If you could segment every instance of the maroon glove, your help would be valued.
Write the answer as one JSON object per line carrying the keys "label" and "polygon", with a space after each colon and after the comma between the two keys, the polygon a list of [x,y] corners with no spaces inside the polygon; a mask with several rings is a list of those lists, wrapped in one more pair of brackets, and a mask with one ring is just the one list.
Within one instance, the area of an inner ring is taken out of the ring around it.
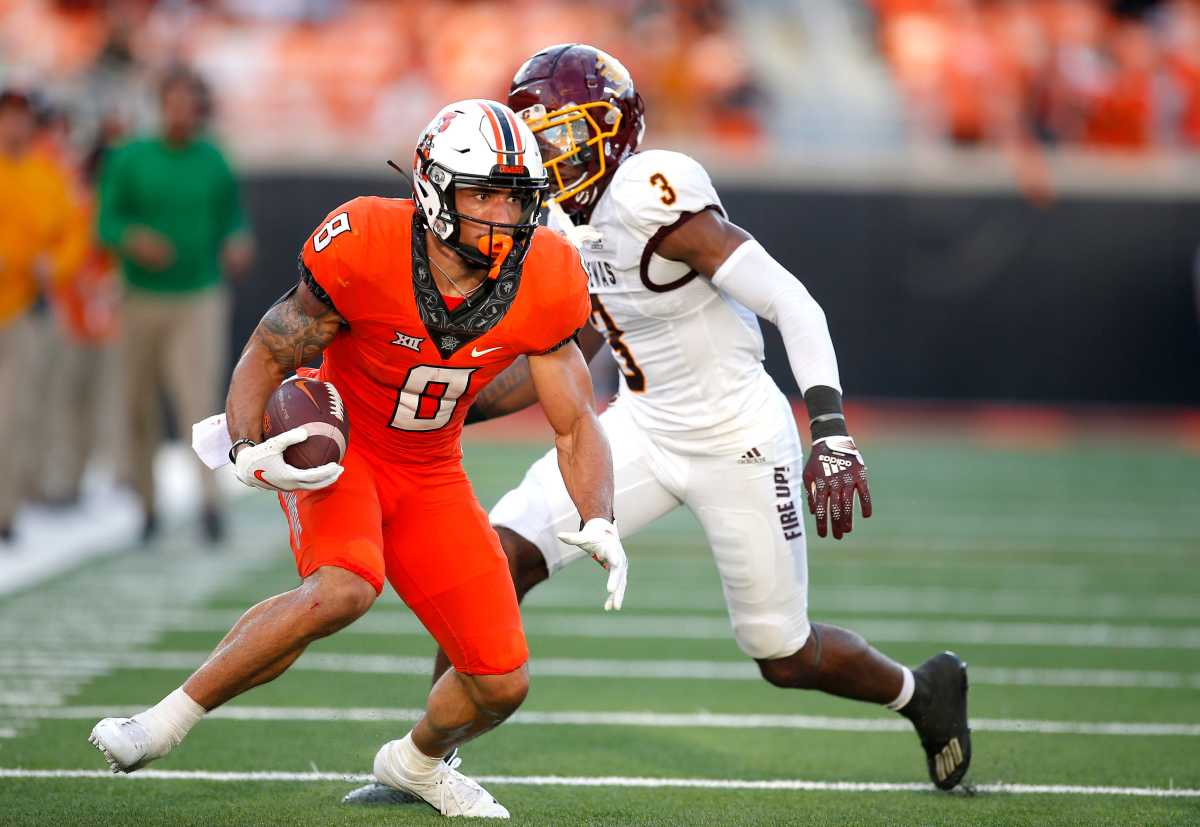
{"label": "maroon glove", "polygon": [[831,436],[815,441],[803,473],[803,481],[810,511],[816,518],[817,534],[825,538],[827,531],[827,515],[831,524],[834,538],[838,539],[852,530],[854,493],[858,491],[863,518],[869,518],[873,512],[867,477],[867,468],[852,438],[848,436]]}

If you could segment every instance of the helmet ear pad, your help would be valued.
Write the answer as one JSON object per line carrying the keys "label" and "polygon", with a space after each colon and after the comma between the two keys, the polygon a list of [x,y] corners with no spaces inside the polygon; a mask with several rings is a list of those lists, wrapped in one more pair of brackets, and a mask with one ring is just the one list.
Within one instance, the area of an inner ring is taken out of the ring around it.
{"label": "helmet ear pad", "polygon": [[[426,162],[426,169],[420,169],[414,180],[415,186],[422,188],[423,202],[423,214],[429,227],[440,240],[447,241],[457,234],[458,226],[455,207],[456,196],[453,181],[453,176],[433,162]],[[433,206],[434,199],[430,195],[436,196],[437,207]],[[423,192],[427,188],[430,193]]]}

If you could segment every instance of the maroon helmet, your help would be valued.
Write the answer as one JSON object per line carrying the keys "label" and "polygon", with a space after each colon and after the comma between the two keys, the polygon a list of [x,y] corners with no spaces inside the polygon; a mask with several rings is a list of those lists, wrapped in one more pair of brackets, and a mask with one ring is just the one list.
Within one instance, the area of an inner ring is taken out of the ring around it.
{"label": "maroon helmet", "polygon": [[594,47],[581,44],[562,44],[543,49],[525,62],[515,74],[508,97],[508,106],[524,119],[537,138],[555,199],[570,215],[589,215],[619,164],[635,151],[644,131],[644,106],[628,71],[616,58]]}

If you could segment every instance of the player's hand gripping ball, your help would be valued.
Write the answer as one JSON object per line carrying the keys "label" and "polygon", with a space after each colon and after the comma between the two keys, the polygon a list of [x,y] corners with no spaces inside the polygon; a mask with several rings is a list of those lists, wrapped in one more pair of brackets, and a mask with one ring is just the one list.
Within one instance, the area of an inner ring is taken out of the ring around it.
{"label": "player's hand gripping ball", "polygon": [[872,503],[868,485],[867,468],[852,438],[848,436],[832,436],[815,441],[803,473],[803,482],[810,511],[816,518],[817,533],[821,538],[827,535],[827,523],[832,527],[833,537],[839,539],[852,530],[853,519],[854,493],[858,492],[863,518],[869,518],[872,513]]}
{"label": "player's hand gripping ball", "polygon": [[236,455],[235,468],[238,477],[244,484],[272,491],[317,490],[333,484],[345,469],[339,463],[345,454],[349,430],[340,396],[332,384],[303,377],[296,377],[282,384],[270,397],[264,415],[263,429],[265,442],[241,448]]}

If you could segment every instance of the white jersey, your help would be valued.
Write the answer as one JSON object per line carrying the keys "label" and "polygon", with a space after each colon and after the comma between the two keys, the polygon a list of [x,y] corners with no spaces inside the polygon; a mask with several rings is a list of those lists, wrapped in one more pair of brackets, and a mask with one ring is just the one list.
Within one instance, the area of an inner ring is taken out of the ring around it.
{"label": "white jersey", "polygon": [[655,250],[671,229],[706,209],[724,211],[706,170],[690,156],[671,151],[653,150],[633,155],[622,164],[594,209],[589,225],[603,237],[584,244],[581,251],[588,274],[593,303],[592,323],[605,335],[621,368],[621,400],[639,426],[679,450],[733,451],[784,426],[776,414],[780,392],[763,367],[763,341],[757,316],[682,263],[660,257]]}
{"label": "white jersey", "polygon": [[[693,512],[704,531],[718,567],[736,641],[747,655],[761,659],[782,658],[799,650],[808,638],[806,545],[803,528],[802,447],[789,403],[762,367],[763,342],[757,316],[687,266],[656,255],[658,244],[681,222],[707,209],[722,209],[706,171],[689,156],[667,151],[646,151],[624,161],[595,208],[589,226],[602,235],[596,241],[578,241],[590,281],[594,325],[605,333],[622,370],[619,398],[599,418],[613,451],[614,517],[622,537],[628,537],[683,504]],[[552,449],[529,469],[519,486],[506,494],[489,513],[493,525],[506,527],[537,546],[551,574],[587,553],[558,539],[559,533],[576,528],[580,520]]]}

